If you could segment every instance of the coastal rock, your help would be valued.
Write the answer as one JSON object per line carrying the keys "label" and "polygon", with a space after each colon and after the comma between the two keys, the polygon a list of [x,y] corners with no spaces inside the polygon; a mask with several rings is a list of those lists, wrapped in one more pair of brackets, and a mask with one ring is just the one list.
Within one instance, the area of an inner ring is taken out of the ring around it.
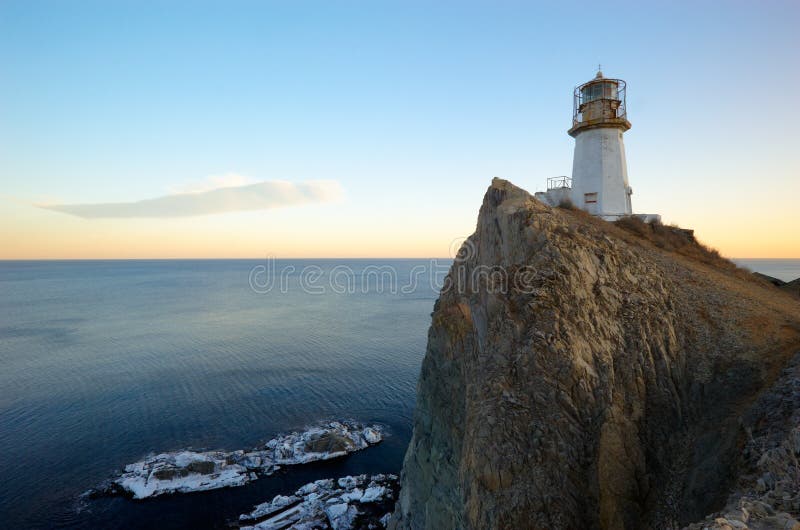
{"label": "coastal rock", "polygon": [[[775,384],[787,363],[800,349],[800,303],[671,228],[641,224],[641,233],[594,218],[579,210],[548,207],[506,181],[495,178],[483,201],[475,233],[465,242],[455,260],[434,310],[418,386],[413,435],[404,461],[399,499],[389,528],[472,529],[511,528],[549,529],[673,529],[687,526],[724,507],[736,486],[740,455],[749,435],[741,418],[753,410],[758,397]],[[784,445],[800,436],[786,429],[786,438],[770,450],[751,449],[761,463],[762,491],[755,501],[770,493],[760,520],[776,517],[790,525],[797,516],[797,484],[786,466],[795,456]],[[711,520],[711,525],[755,525],[759,505],[747,504]],[[794,405],[763,422],[785,423]]]}
{"label": "coastal rock", "polygon": [[337,480],[329,479],[320,480],[307,484],[300,488],[291,496],[276,496],[272,501],[258,505],[251,513],[240,516],[239,523],[242,529],[251,530],[274,530],[287,528],[298,529],[330,528],[334,530],[351,530],[384,528],[389,518],[389,513],[396,499],[398,480],[396,475],[379,474],[371,476],[363,475],[342,477]]}
{"label": "coastal rock", "polygon": [[753,272],[754,275],[759,278],[790,294],[800,297],[800,278],[788,282],[757,272]]}
{"label": "coastal rock", "polygon": [[777,278],[757,272],[752,273],[757,277],[777,287],[781,287],[786,285],[786,282]]}
{"label": "coastal rock", "polygon": [[367,426],[351,421],[335,421],[308,428],[304,431],[279,436],[252,450],[195,452],[187,450],[154,455],[125,467],[124,472],[101,490],[107,493],[121,493],[130,495],[135,499],[142,499],[169,493],[183,493],[239,486],[275,471],[280,466],[295,465],[340,457],[380,442],[383,438],[382,429],[379,425]]}
{"label": "coastal rock", "polygon": [[163,453],[126,466],[124,472],[113,484],[136,499],[142,499],[168,493],[182,493],[240,486],[258,477],[251,469],[263,469],[237,463],[237,459],[230,458],[231,454],[223,452],[208,452],[200,453],[189,451],[183,451],[175,453]]}
{"label": "coastal rock", "polygon": [[689,525],[686,530],[722,529],[726,527],[755,530],[800,530],[798,515],[800,511],[800,399],[800,354],[797,354],[782,372],[779,378],[742,417],[742,425],[747,437],[737,463],[737,476],[725,507],[721,510],[708,516],[703,521]]}
{"label": "coastal rock", "polygon": [[795,279],[795,280],[788,282],[781,287],[782,290],[791,294],[795,296],[800,297],[800,278]]}

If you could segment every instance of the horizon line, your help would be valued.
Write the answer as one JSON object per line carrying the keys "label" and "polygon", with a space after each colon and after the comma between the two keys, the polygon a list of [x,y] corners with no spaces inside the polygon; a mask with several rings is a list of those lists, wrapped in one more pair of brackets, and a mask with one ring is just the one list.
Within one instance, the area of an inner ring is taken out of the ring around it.
{"label": "horizon line", "polygon": [[[334,256],[324,257],[300,257],[292,256],[286,257],[266,256],[258,257],[149,257],[115,258],[96,257],[84,258],[0,258],[0,262],[65,261],[162,261],[205,261],[260,260],[266,259],[285,260],[343,260],[347,259],[354,260],[414,260],[437,259],[454,259],[453,257],[433,256],[414,256],[392,257],[360,256],[350,257],[344,256],[338,257]],[[728,260],[777,260],[796,261],[800,260],[800,256],[796,257],[740,257],[723,257]]]}

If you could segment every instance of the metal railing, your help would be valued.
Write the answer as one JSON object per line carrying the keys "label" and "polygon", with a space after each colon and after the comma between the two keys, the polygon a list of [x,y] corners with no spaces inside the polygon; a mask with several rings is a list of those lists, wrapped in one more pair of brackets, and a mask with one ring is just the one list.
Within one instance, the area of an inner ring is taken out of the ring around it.
{"label": "metal railing", "polygon": [[571,188],[572,182],[572,178],[565,176],[558,176],[556,177],[549,177],[547,180],[547,187],[548,191],[551,190],[556,189]]}
{"label": "metal railing", "polygon": [[[617,106],[614,109],[613,104],[609,106],[614,110],[616,119],[626,119],[627,112],[626,103],[626,81],[619,79],[609,79],[604,78],[593,80],[578,86],[574,89],[573,108],[573,126],[585,123],[602,121],[608,118],[597,118],[586,121],[583,118],[583,109],[585,104],[597,101],[607,101],[616,102]],[[584,93],[584,88],[590,85],[599,85],[603,83],[600,96],[592,96],[587,98]],[[610,93],[606,93],[606,84],[613,83],[615,87],[616,94]]]}

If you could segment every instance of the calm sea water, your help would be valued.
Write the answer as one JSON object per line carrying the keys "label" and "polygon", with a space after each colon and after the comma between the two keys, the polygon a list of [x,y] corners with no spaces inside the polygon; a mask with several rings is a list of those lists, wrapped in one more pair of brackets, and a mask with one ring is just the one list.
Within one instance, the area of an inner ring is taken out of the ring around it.
{"label": "calm sea water", "polygon": [[[269,265],[255,261],[214,261],[0,262],[0,526],[7,528],[192,528],[221,527],[256,504],[318,478],[365,472],[399,472],[410,434],[416,382],[438,285],[420,270],[432,268],[428,261],[279,261]],[[381,445],[336,461],[292,468],[240,488],[136,501],[116,497],[80,503],[79,494],[110,476],[117,470],[151,452],[187,448],[249,448],[275,434],[327,418],[351,418],[388,425],[391,436]],[[266,277],[277,279],[269,293]]]}

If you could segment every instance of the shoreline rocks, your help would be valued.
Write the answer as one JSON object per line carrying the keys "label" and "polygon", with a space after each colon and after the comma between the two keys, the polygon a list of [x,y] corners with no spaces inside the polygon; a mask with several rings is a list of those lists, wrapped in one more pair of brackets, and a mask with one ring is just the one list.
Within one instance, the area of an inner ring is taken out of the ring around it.
{"label": "shoreline rocks", "polygon": [[96,490],[89,492],[89,496],[108,494],[130,495],[134,499],[143,499],[171,493],[185,493],[241,486],[262,476],[270,475],[282,466],[296,465],[342,457],[380,442],[383,438],[383,428],[378,425],[367,426],[353,421],[334,421],[313,426],[303,431],[278,436],[251,450],[223,451],[205,451],[201,452],[188,450],[156,454],[126,466],[122,474]]}
{"label": "shoreline rocks", "polygon": [[271,500],[257,506],[248,514],[244,514],[239,517],[239,525],[242,530],[275,530],[289,528],[300,530],[318,528],[330,528],[334,530],[355,530],[375,528],[385,528],[396,500],[398,487],[398,476],[390,474],[379,474],[371,476],[363,475],[342,477],[337,480],[331,479],[318,480],[304,485],[290,496],[278,495]]}

